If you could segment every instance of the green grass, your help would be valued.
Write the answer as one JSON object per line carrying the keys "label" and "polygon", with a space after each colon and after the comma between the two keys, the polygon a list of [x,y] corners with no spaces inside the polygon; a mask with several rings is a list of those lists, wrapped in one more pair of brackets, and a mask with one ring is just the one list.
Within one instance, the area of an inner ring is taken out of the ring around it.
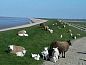
{"label": "green grass", "polygon": [[[26,28],[22,28],[26,30],[29,35],[28,37],[19,37],[17,34],[18,31],[23,29],[9,30],[11,31],[0,32],[0,65],[38,65],[42,64],[43,60],[42,59],[38,61],[37,61],[32,58],[31,57],[31,53],[40,53],[43,49],[46,45],[47,46],[49,47],[49,45],[50,45],[52,41],[56,40],[68,40],[73,38],[71,37],[70,36],[68,32],[67,34],[68,29],[71,29],[73,34],[76,35],[77,33],[81,34],[81,36],[77,36],[78,38],[86,36],[86,32],[81,31],[74,28],[70,27],[66,25],[66,28],[58,29],[57,25],[58,26],[62,27],[64,25],[55,20],[52,19],[50,20],[46,23],[45,24],[49,26],[49,27],[55,31],[53,32],[55,33],[51,34],[47,31],[43,30],[38,26],[40,25],[37,25],[32,27]],[[22,46],[26,48],[27,52],[25,56],[23,57],[18,57],[15,55],[8,53],[5,52],[5,49],[6,51],[8,45],[11,45],[9,44],[13,44]],[[63,38],[61,39],[60,39],[60,35],[63,34]],[[59,24],[54,26],[51,24],[55,23],[53,24],[57,23]]]}

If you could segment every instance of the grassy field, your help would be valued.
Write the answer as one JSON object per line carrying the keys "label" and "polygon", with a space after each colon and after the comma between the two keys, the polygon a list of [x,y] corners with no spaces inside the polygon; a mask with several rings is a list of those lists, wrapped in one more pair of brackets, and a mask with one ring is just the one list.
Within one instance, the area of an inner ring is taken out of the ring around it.
{"label": "grassy field", "polygon": [[[40,53],[43,49],[46,45],[47,46],[49,47],[49,45],[50,45],[52,41],[57,40],[68,40],[71,39],[71,40],[73,39],[70,35],[70,34],[66,32],[70,29],[71,29],[73,34],[76,35],[77,33],[81,34],[81,36],[77,36],[78,38],[86,36],[86,32],[81,31],[74,28],[70,27],[66,25],[66,28],[62,28],[63,24],[62,24],[56,20],[50,19],[52,20],[50,20],[46,23],[44,23],[50,27],[50,28],[54,30],[54,33],[52,34],[49,33],[49,31],[42,30],[39,25],[34,26],[32,27],[26,28],[22,28],[26,30],[29,35],[28,37],[19,37],[17,34],[18,30],[19,31],[23,29],[9,30],[11,31],[0,32],[0,65],[41,65],[43,61],[42,59],[38,61],[37,61],[32,58],[31,57],[31,53]],[[27,51],[26,55],[23,57],[18,57],[15,55],[8,53],[5,52],[5,50],[7,50],[8,45],[11,45],[9,44],[19,45],[25,47]],[[60,36],[62,33],[63,37],[62,39],[60,37]],[[58,27],[59,26],[63,29],[58,29]],[[53,26],[52,24],[54,24],[56,23],[58,24]]]}

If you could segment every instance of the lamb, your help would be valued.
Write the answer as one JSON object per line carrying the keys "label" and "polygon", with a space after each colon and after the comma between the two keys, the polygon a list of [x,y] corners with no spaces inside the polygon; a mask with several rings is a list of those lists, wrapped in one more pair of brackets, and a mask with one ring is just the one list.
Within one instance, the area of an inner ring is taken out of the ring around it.
{"label": "lamb", "polygon": [[53,30],[52,29],[48,29],[49,32],[52,33],[53,33]]}
{"label": "lamb", "polygon": [[40,59],[40,55],[38,54],[32,54],[31,52],[32,57],[36,60],[39,60]]}
{"label": "lamb", "polygon": [[69,47],[71,44],[70,40],[66,41],[55,41],[51,43],[50,48],[50,49],[55,48],[59,47],[58,48],[60,55],[62,52],[62,57],[65,58],[65,52],[68,51]]}
{"label": "lamb", "polygon": [[21,57],[25,55],[26,51],[24,47],[14,45],[10,45],[8,46],[10,50],[10,53],[15,54],[18,56],[22,56]]}
{"label": "lamb", "polygon": [[44,51],[41,52],[41,53],[43,57],[43,59],[48,60],[48,53],[49,55],[48,51],[48,47],[44,47]]}
{"label": "lamb", "polygon": [[58,46],[57,48],[53,48],[54,50],[52,53],[52,58],[50,60],[54,62],[57,62],[59,58],[58,59],[59,55],[59,53]]}

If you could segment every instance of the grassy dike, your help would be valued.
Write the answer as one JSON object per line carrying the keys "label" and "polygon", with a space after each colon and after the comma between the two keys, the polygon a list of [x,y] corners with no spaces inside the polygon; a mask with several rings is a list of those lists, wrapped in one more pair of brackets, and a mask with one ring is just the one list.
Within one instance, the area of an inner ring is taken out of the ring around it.
{"label": "grassy dike", "polygon": [[[19,31],[23,29],[9,30],[11,31],[0,32],[0,65],[41,65],[43,61],[42,59],[38,61],[37,61],[32,58],[31,57],[31,53],[40,53],[43,49],[46,45],[47,46],[49,47],[49,45],[50,45],[52,41],[57,40],[68,40],[70,39],[72,40],[73,38],[69,35],[71,34],[67,33],[68,29],[71,29],[73,34],[76,35],[77,33],[81,34],[81,36],[77,36],[78,38],[86,36],[86,32],[81,31],[76,29],[72,27],[70,27],[67,25],[66,24],[66,28],[58,29],[57,25],[58,26],[62,27],[64,25],[62,24],[56,20],[52,19],[45,23],[47,25],[52,29],[55,31],[54,32],[53,34],[48,33],[50,32],[48,31],[42,30],[39,25],[37,25],[27,28],[22,28],[26,30],[29,35],[28,37],[19,37],[17,34],[18,30]],[[18,57],[15,55],[8,53],[5,52],[5,49],[6,51],[8,45],[11,45],[9,44],[19,45],[25,47],[27,51],[26,55],[23,57]],[[62,39],[60,37],[60,36],[62,33],[63,37]],[[53,25],[51,24],[55,23],[53,24],[57,23],[58,24],[53,26]]]}

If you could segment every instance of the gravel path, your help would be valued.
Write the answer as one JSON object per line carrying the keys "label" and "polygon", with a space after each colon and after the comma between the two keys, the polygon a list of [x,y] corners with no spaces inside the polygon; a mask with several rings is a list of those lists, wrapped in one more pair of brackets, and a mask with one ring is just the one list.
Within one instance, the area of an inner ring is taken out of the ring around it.
{"label": "gravel path", "polygon": [[61,58],[55,63],[48,61],[46,61],[42,64],[45,65],[86,65],[86,37],[81,38],[76,40],[71,41],[72,43],[72,47],[71,45],[69,49],[66,53],[66,58]]}

